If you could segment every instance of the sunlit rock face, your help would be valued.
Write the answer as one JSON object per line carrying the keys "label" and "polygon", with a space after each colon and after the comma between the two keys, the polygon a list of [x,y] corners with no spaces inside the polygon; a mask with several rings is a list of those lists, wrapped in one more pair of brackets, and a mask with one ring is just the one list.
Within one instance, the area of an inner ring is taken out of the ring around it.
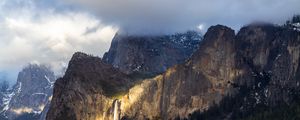
{"label": "sunlit rock face", "polygon": [[173,119],[178,116],[188,116],[188,114],[198,109],[206,109],[214,102],[218,102],[224,95],[228,93],[230,86],[228,82],[233,80],[240,72],[235,67],[234,55],[235,56],[233,41],[234,41],[234,31],[227,27],[219,25],[210,28],[204,37],[203,41],[200,44],[198,51],[196,51],[189,61],[183,64],[177,65],[169,69],[163,74],[152,79],[146,80],[141,84],[134,87],[129,91],[128,95],[123,98],[122,104],[124,104],[124,116],[133,119]]}
{"label": "sunlit rock face", "polygon": [[25,118],[40,119],[38,114],[41,114],[49,100],[49,98],[52,94],[53,85],[55,80],[55,78],[54,74],[50,69],[49,67],[42,65],[31,64],[26,67],[20,72],[19,73],[17,81],[13,88],[6,93],[3,99],[5,102],[5,106],[2,111],[1,114],[7,118],[8,119],[16,119],[21,116],[25,117],[25,113],[29,115]]}
{"label": "sunlit rock face", "polygon": [[180,33],[172,35],[167,35],[145,36],[136,36],[130,35],[116,34],[112,41],[111,46],[108,52],[104,54],[103,60],[107,63],[111,64],[115,67],[119,69],[123,72],[129,74],[136,73],[134,74],[150,75],[154,75],[158,73],[161,73],[165,71],[170,67],[176,64],[182,63],[191,56],[193,52],[197,50],[199,42],[202,40],[202,36],[197,32],[193,31],[189,31],[185,33]]}
{"label": "sunlit rock face", "polygon": [[[248,86],[250,91],[243,100],[245,101],[240,111],[245,111],[253,109],[258,104],[263,104],[267,106],[272,106],[279,102],[284,102],[289,103],[295,99],[289,95],[296,95],[300,92],[296,92],[299,88],[299,73],[300,35],[297,31],[267,24],[253,24],[242,28],[236,35],[233,30],[225,26],[219,25],[210,27],[204,37],[203,41],[199,44],[199,48],[188,60],[181,64],[176,65],[168,69],[163,73],[154,77],[136,81],[134,77],[123,73],[102,61],[98,58],[76,53],[70,62],[69,67],[65,76],[57,81],[55,85],[53,99],[50,109],[47,115],[47,120],[72,119],[89,119],[110,120],[116,118],[119,114],[122,119],[171,119],[188,117],[188,115],[196,110],[202,111],[210,108],[213,104],[218,103],[227,95],[235,95],[240,93],[241,86]],[[225,117],[230,119],[231,115]]]}

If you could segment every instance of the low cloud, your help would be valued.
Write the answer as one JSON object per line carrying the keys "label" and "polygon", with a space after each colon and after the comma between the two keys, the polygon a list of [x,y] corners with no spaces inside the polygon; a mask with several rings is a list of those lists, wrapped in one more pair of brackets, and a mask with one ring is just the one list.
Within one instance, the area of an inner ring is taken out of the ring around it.
{"label": "low cloud", "polygon": [[18,71],[28,63],[44,63],[51,64],[57,75],[61,68],[67,65],[68,60],[75,51],[81,51],[101,57],[104,52],[108,50],[112,38],[116,31],[132,34],[162,34],[187,31],[185,30],[197,29],[203,32],[211,25],[222,24],[229,26],[237,30],[243,25],[255,21],[264,21],[276,23],[282,23],[292,15],[300,13],[299,0],[250,0],[246,1],[240,0],[190,0],[186,1],[182,0],[0,0],[0,77],[3,76],[11,81],[16,79]]}
{"label": "low cloud", "polygon": [[96,14],[106,23],[118,25],[124,31],[131,33],[143,34],[141,33],[149,34],[170,33],[184,31],[188,29],[196,29],[201,22],[205,28],[205,29],[211,25],[218,24],[222,24],[230,26],[238,30],[243,25],[255,21],[264,21],[277,23],[281,23],[289,17],[295,14],[300,14],[300,0],[222,0],[62,0],[66,3],[79,6],[85,9],[88,9]]}

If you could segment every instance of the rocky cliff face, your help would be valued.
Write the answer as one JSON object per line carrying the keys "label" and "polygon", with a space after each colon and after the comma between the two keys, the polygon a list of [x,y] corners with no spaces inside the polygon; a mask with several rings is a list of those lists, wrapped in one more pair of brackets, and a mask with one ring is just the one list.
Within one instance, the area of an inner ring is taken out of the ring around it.
{"label": "rocky cliff face", "polygon": [[283,88],[292,89],[297,88],[297,84],[299,81],[294,77],[298,76],[299,57],[300,43],[300,33],[296,31],[291,30],[279,27],[275,27],[271,25],[265,25],[261,26],[253,25],[254,26],[243,27],[237,35],[237,43],[236,48],[239,49],[238,56],[239,54],[239,60],[244,66],[242,67],[249,69],[249,74],[251,71],[251,77],[247,76],[252,80],[247,80],[247,82],[252,81],[252,83],[248,83],[248,85],[259,85],[255,87],[266,86],[260,91],[268,91],[265,96],[267,100],[268,104],[276,104],[276,102],[282,102],[284,98],[287,103],[289,98],[289,91],[279,90]]}
{"label": "rocky cliff face", "polygon": [[131,78],[127,75],[121,72],[114,68],[110,65],[105,63],[99,58],[91,56],[79,52],[74,54],[70,62],[67,70],[64,76],[56,81],[55,86],[53,97],[51,102],[51,106],[46,119],[69,120],[82,119],[93,120],[106,118],[107,119],[113,119],[113,105],[114,100],[126,93],[131,85]]}
{"label": "rocky cliff face", "polygon": [[[300,118],[293,114],[299,114],[295,107],[299,100],[299,74],[298,70],[299,64],[299,51],[300,33],[292,29],[266,24],[254,24],[242,28],[235,37],[235,41],[236,57],[235,55],[236,67],[243,72],[235,80],[230,83],[233,87],[234,94],[228,95],[217,105],[213,105],[209,110],[202,113],[199,111],[193,114],[191,119],[215,119],[213,120],[226,119],[238,120],[245,119],[298,119]],[[290,110],[289,112],[284,112]]]}
{"label": "rocky cliff face", "polygon": [[[116,69],[114,73],[106,72],[98,72],[104,70],[91,68],[88,73],[85,66],[89,66],[90,62],[81,62],[74,64],[74,62],[70,62],[69,66],[79,66],[77,67],[69,67],[67,71],[68,75],[56,82],[53,100],[50,111],[47,116],[47,120],[68,118],[75,119],[110,119],[114,118],[133,119],[171,119],[187,117],[191,113],[197,110],[203,112],[211,108],[224,100],[225,96],[240,96],[241,104],[234,105],[238,111],[247,111],[255,109],[257,105],[274,106],[278,103],[290,103],[296,99],[292,96],[299,94],[299,72],[300,32],[282,27],[266,24],[254,24],[243,27],[236,36],[233,30],[227,27],[220,25],[210,27],[205,35],[203,40],[199,45],[199,49],[194,53],[190,59],[183,63],[170,68],[161,75],[135,83],[124,81],[133,81],[132,78],[120,73]],[[103,83],[110,84],[104,81],[123,82],[124,85],[116,85],[111,89],[123,89],[121,90],[106,90],[102,87]],[[221,118],[213,118],[216,119],[233,119],[236,113],[232,111],[221,115]],[[97,64],[98,68],[108,68],[107,72],[112,69],[105,64]],[[114,91],[119,97],[114,97],[104,92]],[[84,92],[88,89],[96,90],[94,92]],[[98,58],[94,64],[102,61]],[[120,77],[124,79],[114,79]],[[91,81],[84,82],[86,79]]]}
{"label": "rocky cliff face", "polygon": [[185,33],[180,33],[173,35],[151,36],[134,36],[122,35],[116,34],[112,41],[112,43],[109,51],[104,55],[103,60],[108,63],[119,69],[123,72],[129,74],[133,73],[137,73],[145,75],[152,75],[164,72],[168,68],[176,64],[183,63],[186,59],[190,57],[194,51],[198,49],[198,45],[202,38],[200,34],[194,31],[189,31]]}
{"label": "rocky cliff face", "polygon": [[51,98],[53,86],[55,79],[54,73],[47,67],[43,65],[30,64],[21,71],[18,76],[17,82],[13,87],[12,89],[6,92],[3,97],[4,108],[1,110],[1,114],[7,118],[8,119],[20,119],[19,117],[25,117],[29,119],[39,119],[39,114],[44,110],[45,106]]}

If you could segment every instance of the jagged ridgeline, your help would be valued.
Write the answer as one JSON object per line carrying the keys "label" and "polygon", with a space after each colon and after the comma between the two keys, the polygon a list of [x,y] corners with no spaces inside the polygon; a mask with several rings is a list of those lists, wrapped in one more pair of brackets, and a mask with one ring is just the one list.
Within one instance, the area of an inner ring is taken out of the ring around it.
{"label": "jagged ridgeline", "polygon": [[[50,109],[47,115],[47,120],[76,119],[98,120],[125,119],[161,119],[165,120],[170,119],[182,119],[186,118],[191,119],[229,120],[240,119],[279,119],[284,118],[299,119],[298,103],[299,85],[299,74],[300,35],[299,31],[282,26],[277,26],[270,24],[253,24],[242,27],[237,34],[230,28],[220,25],[210,27],[199,44],[199,49],[196,50],[190,58],[182,63],[169,68],[165,72],[150,78],[146,78],[138,82],[134,81],[136,76],[132,76],[128,73],[115,64],[111,65],[107,63],[115,63],[81,53],[74,54],[64,77],[58,80],[55,84],[54,93]],[[280,110],[284,110],[293,111],[288,114]],[[280,117],[267,117],[271,115],[276,115]],[[272,111],[274,108],[281,108],[277,110]]]}

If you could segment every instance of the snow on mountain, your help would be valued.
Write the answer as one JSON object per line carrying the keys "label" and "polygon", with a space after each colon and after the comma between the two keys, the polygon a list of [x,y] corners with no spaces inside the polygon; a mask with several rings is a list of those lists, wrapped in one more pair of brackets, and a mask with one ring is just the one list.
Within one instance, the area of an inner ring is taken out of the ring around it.
{"label": "snow on mountain", "polygon": [[48,98],[52,96],[52,94],[53,86],[55,81],[55,77],[53,72],[47,67],[43,65],[31,64],[30,64],[21,71],[18,76],[17,83],[9,90],[5,93],[3,95],[2,100],[3,106],[1,110],[0,114],[8,119],[15,119],[24,114],[27,114],[32,113],[37,115],[42,113],[44,111],[46,104],[48,104],[51,99]]}

